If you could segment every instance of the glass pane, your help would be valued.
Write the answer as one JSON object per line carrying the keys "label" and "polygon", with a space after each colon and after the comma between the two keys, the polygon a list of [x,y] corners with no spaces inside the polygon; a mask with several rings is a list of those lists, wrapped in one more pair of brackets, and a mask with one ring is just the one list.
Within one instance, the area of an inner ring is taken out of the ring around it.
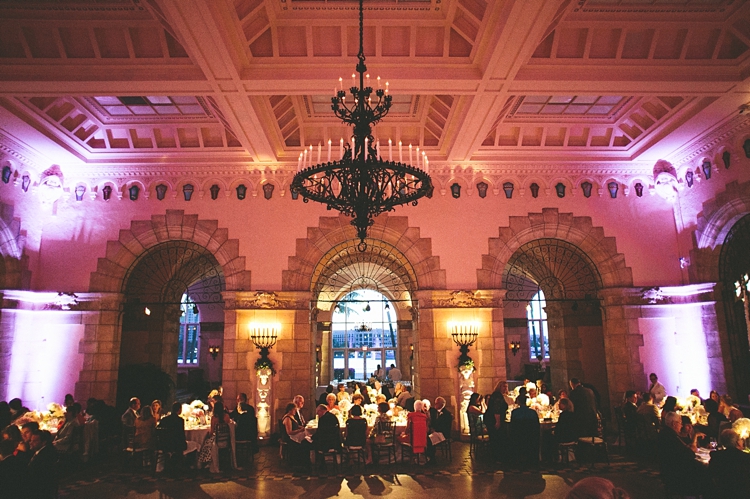
{"label": "glass pane", "polygon": [[333,350],[333,371],[334,379],[343,379],[343,375],[345,368],[345,363],[346,363],[344,350]]}
{"label": "glass pane", "polygon": [[383,366],[383,351],[379,350],[368,351],[367,366],[367,371],[368,377],[374,373],[377,369],[377,365]]}
{"label": "glass pane", "polygon": [[396,361],[396,357],[395,350],[389,349],[387,350],[386,351],[386,364],[389,369],[391,365],[392,364],[397,365]]}
{"label": "glass pane", "polygon": [[344,372],[344,379],[364,379],[365,367],[365,363],[364,356],[362,351],[358,351],[350,350],[349,354],[348,373]]}
{"label": "glass pane", "polygon": [[178,363],[184,363],[184,343],[185,327],[181,324],[180,329],[178,336]]}
{"label": "glass pane", "polygon": [[198,359],[198,325],[187,325],[187,337],[186,362],[189,363],[197,363]]}

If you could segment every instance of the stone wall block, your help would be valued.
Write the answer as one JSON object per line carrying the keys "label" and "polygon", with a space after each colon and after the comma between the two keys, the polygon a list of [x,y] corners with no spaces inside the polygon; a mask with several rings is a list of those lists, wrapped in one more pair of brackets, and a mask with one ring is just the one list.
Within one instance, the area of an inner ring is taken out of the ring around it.
{"label": "stone wall block", "polygon": [[152,215],[151,220],[153,234],[158,242],[163,242],[169,240],[169,233],[167,228],[166,217],[165,215]]}
{"label": "stone wall block", "polygon": [[290,339],[279,339],[276,344],[275,348],[277,352],[290,352],[290,353],[295,351],[295,345],[294,340]]}
{"label": "stone wall block", "polygon": [[165,217],[165,224],[167,231],[169,239],[182,239],[182,229],[181,227],[183,222],[184,212],[183,210],[167,210]]}
{"label": "stone wall block", "polygon": [[198,219],[198,215],[183,215],[182,220],[180,237],[181,239],[190,241],[193,240],[195,229]]}

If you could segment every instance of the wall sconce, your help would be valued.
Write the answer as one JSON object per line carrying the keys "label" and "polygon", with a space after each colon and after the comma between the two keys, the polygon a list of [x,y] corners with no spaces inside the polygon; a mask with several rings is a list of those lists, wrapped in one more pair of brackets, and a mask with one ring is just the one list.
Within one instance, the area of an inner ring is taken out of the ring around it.
{"label": "wall sconce", "polygon": [[77,185],[74,191],[76,200],[77,201],[82,201],[84,195],[86,191],[86,187],[82,185]]}
{"label": "wall sconce", "polygon": [[555,187],[558,198],[563,198],[565,197],[565,193],[566,185],[561,182],[559,182]]}
{"label": "wall sconce", "polygon": [[511,182],[505,182],[503,185],[503,189],[507,200],[512,198],[512,196],[514,188],[514,184]]}
{"label": "wall sconce", "polygon": [[262,187],[265,199],[270,200],[272,196],[275,187],[274,184],[270,183],[264,183]]}
{"label": "wall sconce", "polygon": [[194,190],[194,186],[191,184],[185,184],[183,187],[183,192],[184,200],[186,201],[190,201]]}
{"label": "wall sconce", "polygon": [[687,183],[688,189],[692,187],[694,183],[694,175],[692,171],[693,170],[688,170],[685,175],[686,185]]}
{"label": "wall sconce", "polygon": [[730,155],[729,151],[724,151],[722,155],[722,161],[725,167],[725,169],[729,169],[730,165]]}
{"label": "wall sconce", "polygon": [[151,314],[151,312],[150,308],[146,307],[144,309],[144,314],[148,316],[152,315]]}
{"label": "wall sconce", "polygon": [[414,358],[414,345],[412,344],[411,343],[409,347],[410,351],[410,362],[413,362]]}
{"label": "wall sconce", "polygon": [[448,327],[453,340],[459,347],[461,352],[458,365],[459,370],[464,366],[473,368],[474,365],[472,360],[468,355],[469,347],[477,340],[480,326],[479,322],[474,321],[472,322],[449,322]]}
{"label": "wall sconce", "polygon": [[220,188],[218,184],[213,184],[210,188],[211,199],[215,201],[218,197],[220,190]]}
{"label": "wall sconce", "polygon": [[515,357],[521,346],[519,341],[512,341],[508,343],[508,349],[512,351],[513,356]]}
{"label": "wall sconce", "polygon": [[639,182],[634,185],[637,197],[642,197],[644,187],[642,183]]}
{"label": "wall sconce", "polygon": [[241,184],[236,187],[237,199],[240,200],[244,200],[246,196],[247,191],[247,187],[243,184]]}
{"label": "wall sconce", "polygon": [[481,198],[485,198],[487,193],[488,185],[486,182],[480,182],[476,184],[476,185],[478,192],[479,197]]}
{"label": "wall sconce", "polygon": [[453,198],[457,199],[460,198],[461,192],[461,188],[460,184],[456,183],[453,183],[450,187]]}
{"label": "wall sconce", "polygon": [[2,172],[2,182],[7,184],[9,183],[12,171],[11,166],[7,165],[3,167]]}
{"label": "wall sconce", "polygon": [[530,186],[530,188],[532,195],[533,198],[537,198],[539,193],[539,185],[536,183],[532,183]]}
{"label": "wall sconce", "polygon": [[702,171],[707,181],[711,178],[711,162],[709,161],[704,161],[702,164]]}
{"label": "wall sconce", "polygon": [[110,185],[106,185],[102,190],[103,194],[103,198],[106,202],[110,199],[112,192],[112,188]]}
{"label": "wall sconce", "polygon": [[249,323],[249,336],[254,345],[260,350],[260,358],[256,361],[255,366],[256,371],[268,369],[275,373],[272,362],[268,357],[270,349],[276,344],[281,326],[277,323],[268,324],[262,323]]}
{"label": "wall sconce", "polygon": [[590,198],[592,190],[593,184],[587,181],[581,184],[582,192],[583,190],[584,197],[589,198]]}
{"label": "wall sconce", "polygon": [[129,189],[129,199],[132,201],[136,201],[138,198],[140,189],[138,185],[132,185]]}
{"label": "wall sconce", "polygon": [[167,191],[167,185],[163,184],[160,184],[155,187],[157,199],[161,201],[162,200],[164,199]]}
{"label": "wall sconce", "polygon": [[30,176],[28,175],[23,175],[22,178],[21,186],[23,191],[27,192],[30,185]]}
{"label": "wall sconce", "polygon": [[321,347],[320,345],[316,345],[315,351],[316,353],[316,363],[318,366],[321,362],[321,356],[320,358],[321,351]]}
{"label": "wall sconce", "polygon": [[216,359],[220,352],[220,347],[218,346],[209,346],[208,351],[208,352],[211,356],[213,360],[217,360]]}
{"label": "wall sconce", "polygon": [[619,189],[619,186],[617,182],[613,181],[612,181],[607,184],[608,190],[612,199],[616,199],[617,195]]}
{"label": "wall sconce", "polygon": [[291,195],[292,200],[297,200],[299,196],[299,191],[296,189],[290,189]]}

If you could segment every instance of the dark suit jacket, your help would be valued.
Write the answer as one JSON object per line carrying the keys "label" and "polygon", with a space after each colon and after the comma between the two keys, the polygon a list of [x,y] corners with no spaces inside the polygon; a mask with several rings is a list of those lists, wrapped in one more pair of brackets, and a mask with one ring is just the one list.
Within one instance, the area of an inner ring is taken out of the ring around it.
{"label": "dark suit jacket", "polygon": [[569,399],[573,402],[574,408],[574,414],[576,418],[579,436],[595,436],[598,432],[598,424],[596,404],[596,400],[593,391],[580,385],[569,393]]}
{"label": "dark suit jacket", "polygon": [[16,498],[24,497],[26,485],[26,464],[24,459],[17,456],[11,455],[0,462],[0,483],[2,487],[3,494],[7,494],[7,497]]}
{"label": "dark suit jacket", "polygon": [[187,449],[184,427],[184,419],[175,414],[170,414],[160,420],[157,431],[164,432],[158,434],[162,448],[169,452],[182,452]]}
{"label": "dark suit jacket", "polygon": [[338,418],[332,413],[328,411],[318,418],[318,429],[312,437],[312,442],[315,449],[321,451],[326,451],[330,449],[337,449],[341,447],[341,432]]}
{"label": "dark suit jacket", "polygon": [[739,497],[750,492],[750,455],[735,448],[731,448],[712,452],[709,466],[709,470],[715,487],[717,487],[719,493],[716,497]]}
{"label": "dark suit jacket", "polygon": [[627,401],[623,407],[623,414],[625,422],[624,426],[624,430],[626,434],[631,435],[635,434],[637,430],[637,406]]}
{"label": "dark suit jacket", "polygon": [[694,453],[671,428],[665,427],[659,433],[657,440],[657,452],[663,480],[668,487],[686,487],[683,490],[698,494],[702,492],[703,480],[707,476],[696,458]]}
{"label": "dark suit jacket", "polygon": [[446,438],[450,438],[451,434],[453,417],[451,413],[444,407],[439,415],[436,408],[432,407],[430,410],[430,426],[432,430],[443,434]]}
{"label": "dark suit jacket", "polygon": [[27,467],[28,477],[26,493],[25,497],[29,498],[38,499],[57,498],[57,478],[56,474],[57,454],[52,444],[48,444],[32,456]]}

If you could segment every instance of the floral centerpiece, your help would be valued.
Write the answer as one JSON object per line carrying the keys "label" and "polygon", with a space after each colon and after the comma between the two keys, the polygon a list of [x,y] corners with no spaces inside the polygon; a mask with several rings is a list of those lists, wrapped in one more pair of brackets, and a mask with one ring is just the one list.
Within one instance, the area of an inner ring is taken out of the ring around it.
{"label": "floral centerpiece", "polygon": [[254,365],[257,375],[261,376],[261,371],[266,370],[270,370],[272,375],[277,374],[274,368],[273,363],[269,358],[265,357],[259,357],[256,361]]}

